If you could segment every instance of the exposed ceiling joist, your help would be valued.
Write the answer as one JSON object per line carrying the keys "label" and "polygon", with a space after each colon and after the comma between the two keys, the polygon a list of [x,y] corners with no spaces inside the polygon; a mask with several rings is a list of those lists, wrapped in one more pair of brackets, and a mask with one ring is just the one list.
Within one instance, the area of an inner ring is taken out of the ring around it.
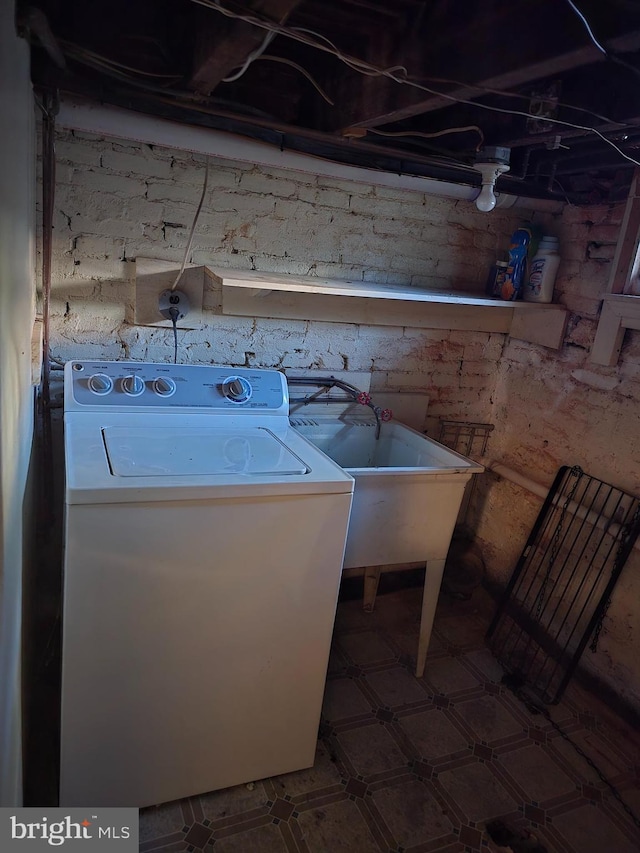
{"label": "exposed ceiling joist", "polygon": [[[564,198],[572,203],[614,202],[625,196],[633,166],[640,162],[640,4],[635,0],[580,0],[576,8],[561,0],[492,0],[462,4],[457,0],[306,0],[92,0],[89,10],[85,0],[37,0],[51,33],[33,24],[32,0],[18,0],[25,34],[32,42],[32,73],[36,88],[80,94],[92,100],[255,138],[287,150],[304,151],[330,160],[386,171],[470,183],[479,179],[472,166],[479,145],[512,148],[511,171],[501,177],[501,189],[534,198]],[[281,24],[284,30],[265,46],[266,28],[248,23],[247,16]],[[387,78],[384,70],[431,88],[431,93]]]}
{"label": "exposed ceiling joist", "polygon": [[[334,129],[357,126],[374,127],[403,120],[451,106],[457,99],[472,100],[487,94],[485,89],[509,90],[553,75],[560,74],[604,60],[602,53],[591,43],[578,48],[567,49],[566,33],[556,31],[543,40],[531,39],[523,40],[517,53],[492,48],[491,33],[495,25],[488,18],[477,21],[477,41],[474,49],[465,56],[464,67],[478,67],[483,69],[484,75],[475,85],[451,87],[447,90],[446,84],[434,82],[430,85],[437,90],[446,91],[448,97],[426,93],[422,90],[381,77],[350,77],[347,90],[342,88],[341,109],[333,118]],[[424,78],[424,84],[430,87],[429,76],[444,79],[448,77],[463,76],[460,71],[460,61],[451,50],[449,42],[441,43],[440,49],[429,53],[419,70],[412,69],[412,78]],[[607,48],[614,53],[640,50],[640,30],[608,39]],[[418,55],[418,48],[414,44],[413,49],[405,48],[412,57]],[[483,25],[489,29],[486,33],[482,31]]]}
{"label": "exposed ceiling joist", "polygon": [[[194,61],[194,68],[189,85],[199,93],[209,95],[225,77],[242,65],[249,57],[264,41],[267,31],[241,20],[230,20],[214,10],[199,6],[194,9],[196,19]],[[247,13],[253,12],[276,23],[283,23],[294,8],[299,4],[301,0],[253,0]]]}

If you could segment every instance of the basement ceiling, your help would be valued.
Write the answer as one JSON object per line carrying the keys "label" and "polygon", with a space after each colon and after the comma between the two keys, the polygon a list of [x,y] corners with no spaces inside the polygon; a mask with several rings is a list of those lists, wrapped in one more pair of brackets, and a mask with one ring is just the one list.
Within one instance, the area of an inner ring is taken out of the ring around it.
{"label": "basement ceiling", "polygon": [[479,185],[480,177],[472,165],[480,148],[496,146],[511,148],[510,171],[498,179],[497,189],[516,195],[563,200],[576,204],[613,202],[626,197],[636,160],[640,160],[640,3],[636,0],[466,0],[168,0],[41,0],[38,7],[18,3],[18,27],[32,45],[32,78],[41,95],[73,95],[195,125],[237,133],[290,150],[373,169]]}

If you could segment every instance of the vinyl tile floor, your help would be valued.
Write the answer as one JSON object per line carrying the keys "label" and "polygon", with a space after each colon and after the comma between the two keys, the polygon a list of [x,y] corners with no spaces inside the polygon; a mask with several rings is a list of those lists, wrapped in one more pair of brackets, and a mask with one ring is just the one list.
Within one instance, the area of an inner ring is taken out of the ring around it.
{"label": "vinyl tile floor", "polygon": [[[378,596],[374,613],[365,613],[359,600],[339,604],[315,766],[309,769],[142,810],[140,817],[140,850],[144,853],[191,851],[226,853],[445,853],[509,850],[488,835],[486,824],[498,819],[514,833],[511,850],[556,853],[636,853],[640,848],[640,831],[596,772],[543,715],[533,714],[501,683],[502,671],[483,642],[492,606],[481,590],[468,602],[440,600],[424,678],[416,679],[413,673],[419,623],[421,588],[409,588]],[[636,814],[640,813],[640,750],[637,735],[575,683],[570,685],[561,703],[551,708],[551,717],[602,770]]]}

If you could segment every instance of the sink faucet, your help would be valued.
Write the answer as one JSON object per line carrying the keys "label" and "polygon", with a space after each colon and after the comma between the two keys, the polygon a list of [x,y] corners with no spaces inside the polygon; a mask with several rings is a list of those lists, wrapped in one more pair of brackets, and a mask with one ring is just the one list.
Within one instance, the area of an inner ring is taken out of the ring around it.
{"label": "sink faucet", "polygon": [[[334,388],[340,389],[356,402],[367,406],[372,410],[376,420],[376,431],[375,436],[376,440],[380,437],[381,425],[382,421],[389,421],[392,417],[391,409],[384,409],[374,404],[369,394],[348,383],[333,376],[325,377],[286,376],[289,385],[319,385],[319,390],[296,401],[306,405],[317,399],[321,394]],[[335,398],[325,397],[325,402],[336,402]]]}

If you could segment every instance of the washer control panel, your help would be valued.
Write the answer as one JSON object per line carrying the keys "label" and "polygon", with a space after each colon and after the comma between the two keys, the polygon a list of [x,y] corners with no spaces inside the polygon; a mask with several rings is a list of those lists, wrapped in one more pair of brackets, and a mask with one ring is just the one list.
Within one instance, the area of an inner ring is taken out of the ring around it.
{"label": "washer control panel", "polygon": [[285,376],[276,370],[215,367],[211,366],[153,364],[134,362],[71,361],[65,365],[65,410],[75,410],[118,407],[129,409],[134,407],[164,409],[178,408],[227,410],[236,411],[241,409],[277,412],[288,410],[288,393]]}

